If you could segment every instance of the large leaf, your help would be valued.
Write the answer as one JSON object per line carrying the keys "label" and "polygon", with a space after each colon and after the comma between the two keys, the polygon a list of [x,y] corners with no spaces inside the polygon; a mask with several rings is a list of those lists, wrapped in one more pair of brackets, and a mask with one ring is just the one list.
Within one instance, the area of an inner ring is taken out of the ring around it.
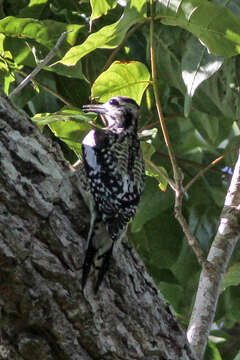
{"label": "large leaf", "polygon": [[[67,24],[51,20],[44,20],[40,21],[36,19],[26,18],[17,18],[10,16],[0,21],[0,32],[4,33],[7,37],[5,42],[6,49],[10,49],[17,64],[22,64],[33,67],[36,66],[35,61],[33,61],[32,51],[29,46],[26,45],[25,39],[35,40],[39,44],[37,49],[42,58],[46,54],[45,47],[51,50],[55,47],[57,41],[63,32],[72,30],[67,35],[65,40],[62,43],[59,49],[58,53],[62,55],[73,45],[75,44],[78,34],[84,28],[83,25]],[[47,69],[55,72],[61,75],[71,77],[87,80],[82,72],[81,62],[74,67],[67,67],[62,64],[58,64],[53,67],[46,67]]]}
{"label": "large leaf", "polygon": [[192,98],[196,90],[201,83],[206,80],[210,77],[216,72],[217,72],[223,63],[224,59],[222,57],[218,57],[209,53],[207,50],[196,38],[192,37],[186,44],[186,51],[183,57],[182,62],[182,77],[187,89],[187,92],[185,96],[184,113],[187,117],[190,111]]}
{"label": "large leaf", "polygon": [[22,18],[25,17],[25,18],[28,17],[39,19],[41,16],[45,8],[47,7],[49,0],[30,0],[27,7],[24,8],[20,10],[19,14]]}
{"label": "large leaf", "polygon": [[[186,90],[181,74],[182,70],[181,63],[181,56],[182,52],[181,48],[181,44],[186,42],[189,36],[186,32],[178,27],[162,26],[156,28],[155,33],[156,58],[156,62],[158,66],[158,70],[159,78],[165,83],[177,89],[185,96]],[[221,102],[218,103],[218,97],[216,100],[215,91],[213,95],[212,88],[209,92],[211,95],[202,90],[202,87],[210,82],[208,81],[203,83],[196,93],[193,99],[194,106],[201,111],[217,116],[221,115],[221,111],[219,108]]]}
{"label": "large leaf", "polygon": [[240,263],[236,263],[228,269],[227,273],[225,274],[224,279],[222,283],[222,290],[225,290],[227,287],[232,286],[238,286],[240,283]]}
{"label": "large leaf", "polygon": [[160,214],[165,210],[172,206],[173,206],[173,193],[169,190],[165,192],[160,191],[158,185],[157,181],[150,177],[146,177],[145,188],[138,207],[134,220],[131,225],[131,231],[136,232],[140,231],[145,223],[149,220],[155,217]]}
{"label": "large leaf", "polygon": [[[137,249],[147,260],[147,264],[150,270],[152,266],[159,269],[168,269],[176,262],[181,251],[182,244],[180,227],[178,225],[173,215],[172,217],[172,211],[170,208],[166,211],[160,211],[156,213],[157,217],[153,218],[149,221],[145,223],[144,227],[140,233],[132,234],[133,239],[139,239],[134,243]],[[167,197],[166,193],[163,195]]]}
{"label": "large leaf", "polygon": [[52,50],[61,34],[65,31],[72,31],[67,34],[66,39],[61,48],[65,49],[65,50],[75,44],[79,32],[83,27],[83,25],[69,24],[59,22],[52,20],[38,20],[30,18],[18,18],[10,16],[0,20],[0,32],[4,34],[9,37],[17,38],[22,39],[31,39],[43,45]]}
{"label": "large leaf", "polygon": [[213,342],[209,341],[207,346],[206,353],[204,359],[207,360],[222,360],[222,358],[219,352],[219,351],[216,346]]}
{"label": "large leaf", "polygon": [[95,20],[97,18],[101,17],[102,15],[106,15],[109,10],[114,8],[117,4],[116,0],[100,0],[102,1],[96,0],[90,0],[91,6],[92,8],[91,21]]}
{"label": "large leaf", "polygon": [[96,116],[97,115],[83,113],[80,109],[77,108],[65,107],[64,108],[57,112],[53,113],[39,113],[32,117],[32,120],[39,125],[43,126],[44,125],[48,125],[52,123],[53,122],[63,122],[71,120],[71,121],[80,122],[89,122],[89,120],[93,120]]}
{"label": "large leaf", "polygon": [[40,127],[48,125],[55,135],[68,145],[79,157],[81,154],[81,142],[84,136],[92,127],[87,123],[94,118],[96,118],[96,115],[88,114],[87,115],[78,109],[65,107],[61,111],[52,114],[48,113],[44,114],[37,114],[31,119]]}
{"label": "large leaf", "polygon": [[111,97],[117,95],[128,96],[134,99],[140,105],[143,94],[149,83],[150,78],[150,74],[147,67],[143,63],[135,61],[128,62],[124,62],[116,61],[104,72],[97,78],[92,87],[92,97],[97,99],[98,101],[103,102],[107,101]]}
{"label": "large leaf", "polygon": [[[230,10],[225,7],[219,6],[206,0],[159,0],[158,15],[160,15],[163,23],[168,25],[179,26],[187,30],[192,33],[201,40],[211,53],[220,56],[228,57],[236,55],[240,52],[240,29],[239,18],[233,14]],[[207,14],[213,14],[210,16]]]}
{"label": "large leaf", "polygon": [[201,112],[195,111],[190,113],[189,117],[194,127],[195,131],[197,130],[206,143],[209,147],[210,150],[211,146],[214,152],[216,147],[225,139],[231,135],[232,128],[232,124],[234,119],[222,117],[216,117],[210,116]]}
{"label": "large leaf", "polygon": [[116,22],[110,25],[104,27],[95,33],[90,35],[83,44],[76,46],[72,47],[60,61],[63,64],[70,66],[74,65],[83,57],[94,50],[98,48],[112,48],[116,47],[120,44],[129,28],[136,23],[144,20],[146,13],[146,0],[132,0],[125,9],[123,14],[121,18]]}

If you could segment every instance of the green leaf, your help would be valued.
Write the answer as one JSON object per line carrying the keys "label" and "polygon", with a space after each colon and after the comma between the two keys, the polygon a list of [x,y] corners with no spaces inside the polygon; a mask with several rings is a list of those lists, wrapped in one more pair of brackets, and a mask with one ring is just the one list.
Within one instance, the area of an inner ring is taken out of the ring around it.
{"label": "green leaf", "polygon": [[[157,28],[155,32],[156,56],[156,62],[158,65],[159,78],[166,84],[177,89],[185,96],[186,92],[186,89],[181,75],[182,69],[180,60],[182,51],[180,44],[188,39],[189,35],[180,28],[178,27],[162,26]],[[224,98],[224,107],[221,101],[218,101],[217,83],[219,85],[219,81],[215,80],[216,86],[211,86],[214,78],[213,76],[210,80],[203,83],[196,93],[193,99],[194,107],[203,112],[216,116],[222,115],[221,111],[225,109],[226,113],[229,113],[229,104],[233,103],[229,98],[226,102]],[[225,92],[231,89],[224,87]],[[233,60],[230,58],[229,62]],[[229,68],[229,63],[227,67]],[[171,103],[170,107],[172,107]]]}
{"label": "green leaf", "polygon": [[157,285],[160,291],[163,295],[165,299],[169,302],[174,309],[177,309],[181,300],[184,291],[183,287],[177,284],[173,284],[161,281]]}
{"label": "green leaf", "polygon": [[[160,78],[165,82],[171,86],[173,86],[178,89],[182,92],[185,92],[185,87],[181,75],[181,63],[180,61],[172,49],[172,47],[179,43],[182,35],[183,30],[179,28],[175,27],[175,28],[168,26],[161,26],[156,28],[154,35],[155,47],[156,54],[155,55],[158,66],[158,70],[160,74]],[[145,34],[147,42],[149,42],[149,34],[147,33]]]}
{"label": "green leaf", "polygon": [[116,0],[100,0],[102,1],[96,0],[90,0],[91,5],[92,9],[92,12],[90,20],[92,21],[102,16],[102,15],[106,15],[109,10],[112,9],[117,6],[117,4]]}
{"label": "green leaf", "polygon": [[191,232],[195,235],[199,242],[202,249],[206,251],[208,250],[211,243],[214,238],[216,232],[216,228],[218,221],[217,217],[218,211],[213,206],[208,208],[204,202],[197,205],[191,207],[190,215],[188,221]]}
{"label": "green leaf", "polygon": [[5,75],[4,78],[3,85],[3,89],[6,95],[10,94],[9,93],[9,90],[11,83],[15,81],[15,80],[14,76],[10,73],[9,73]]}
{"label": "green leaf", "polygon": [[88,79],[87,79],[82,71],[82,65],[80,61],[79,63],[74,66],[66,66],[60,63],[58,63],[55,65],[50,67],[46,67],[47,70],[52,71],[58,74],[66,77],[72,79],[72,78],[81,79],[89,83]]}
{"label": "green leaf", "polygon": [[89,125],[89,121],[97,117],[92,114],[86,114],[76,108],[71,108],[65,107],[59,112],[51,114],[50,113],[40,114],[36,114],[32,119],[40,128],[45,125],[48,124],[53,133],[70,147],[77,155],[77,156],[81,156],[81,142],[87,131],[91,130],[91,126]]}
{"label": "green leaf", "polygon": [[0,52],[1,56],[4,50],[4,42],[5,38],[4,34],[1,34],[0,32]]}
{"label": "green leaf", "polygon": [[206,48],[200,43],[198,39],[193,37],[189,39],[186,45],[186,51],[183,57],[182,62],[182,77],[185,84],[187,88],[187,92],[185,96],[184,115],[187,117],[190,111],[192,98],[196,90],[202,82],[206,80],[219,70],[222,65],[224,60],[222,57],[218,57],[209,53]]}
{"label": "green leaf", "polygon": [[65,31],[72,31],[67,34],[66,39],[63,43],[61,47],[60,52],[65,51],[75,44],[79,31],[85,26],[81,25],[71,24],[67,24],[59,22],[52,20],[40,20],[29,18],[18,18],[10,16],[0,20],[0,32],[7,36],[22,39],[32,39],[41,44],[52,50],[61,34]]}
{"label": "green leaf", "polygon": [[19,11],[19,15],[23,18],[29,17],[39,19],[46,6],[48,5],[49,0],[30,0],[27,6]]}
{"label": "green leaf", "polygon": [[107,101],[111,96],[117,95],[128,96],[132,98],[139,104],[141,103],[142,96],[149,83],[150,78],[150,74],[147,67],[143,63],[135,61],[125,62],[115,61],[110,67],[97,78],[92,87],[92,97],[96,98],[98,101],[103,102]]}
{"label": "green leaf", "polygon": [[[146,259],[148,268],[156,274],[156,268],[161,269],[168,269],[177,261],[182,245],[182,238],[181,234],[182,232],[175,219],[172,213],[172,209],[168,207],[168,210],[163,211],[163,206],[162,209],[155,213],[155,217],[145,223],[143,228],[140,232],[132,234],[137,251]],[[167,192],[163,195],[167,198]],[[158,190],[159,193],[163,193]],[[153,271],[151,269],[153,266]]]}
{"label": "green leaf", "polygon": [[208,341],[208,343],[205,356],[204,359],[205,360],[222,360],[222,358],[219,352],[219,351],[214,343],[210,341]]}
{"label": "green leaf", "polygon": [[[43,45],[51,50],[55,47],[56,43],[60,36],[65,31],[70,31],[61,45],[58,53],[62,55],[76,42],[78,34],[84,27],[83,25],[67,24],[51,20],[39,20],[27,18],[16,18],[10,16],[0,21],[0,32],[2,32],[9,38],[5,42],[12,53],[16,62],[33,67],[35,64],[32,59],[33,59],[30,47],[26,45],[26,42],[22,39],[31,39],[40,44],[35,51],[38,50],[42,58],[45,55],[40,45]],[[53,67],[45,67],[50,71],[54,72],[67,77],[73,77],[87,81],[82,71],[81,63],[79,63],[74,67],[65,66],[62,64],[57,64]]]}
{"label": "green leaf", "polygon": [[54,113],[38,113],[31,119],[39,125],[44,126],[42,125],[47,125],[53,122],[66,121],[77,121],[75,122],[83,121],[87,123],[91,120],[91,121],[97,117],[92,114],[87,114],[81,111],[80,109],[76,108],[69,107],[65,107],[61,109],[61,111]]}
{"label": "green leaf", "polygon": [[110,25],[104,27],[95,33],[91,34],[86,40],[83,44],[76,46],[72,47],[59,62],[66,65],[71,66],[75,65],[81,58],[98,48],[113,48],[118,46],[122,41],[125,35],[129,28],[135,24],[144,20],[146,13],[146,0],[131,0],[128,4],[121,18],[116,22]]}
{"label": "green leaf", "polygon": [[216,117],[208,115],[198,111],[195,111],[189,114],[189,118],[191,121],[196,131],[197,130],[206,143],[209,145],[209,149],[214,148],[214,151],[219,144],[227,137],[230,136],[232,129],[232,124],[234,119],[221,117]]}
{"label": "green leaf", "polygon": [[[131,231],[136,232],[140,231],[145,223],[149,220],[155,217],[160,214],[165,210],[172,206],[173,206],[173,193],[170,191],[163,192],[159,191],[158,184],[156,180],[152,178],[147,176],[145,183],[144,191],[142,196],[135,216],[133,221],[131,225]],[[151,199],[151,201],[148,200]]]}
{"label": "green leaf", "polygon": [[[168,182],[165,177],[161,175],[158,171],[147,162],[147,159],[151,160],[152,155],[154,154],[156,150],[154,146],[152,144],[149,140],[145,142],[142,142],[142,146],[143,156],[145,160],[145,164],[146,174],[147,176],[152,177],[156,179],[158,183],[158,185],[161,191],[166,191],[168,183]],[[162,167],[156,165],[157,168],[161,171],[168,176],[166,169]],[[148,133],[152,132],[154,137],[156,136],[157,132],[153,130],[158,130],[156,129],[152,129],[151,131],[147,131],[147,133]],[[146,130],[144,133],[146,134]]]}
{"label": "green leaf", "polygon": [[227,287],[232,286],[238,286],[240,283],[240,263],[236,263],[230,267],[224,277],[224,281],[223,279],[221,290],[224,291]]}
{"label": "green leaf", "polygon": [[[158,15],[163,16],[162,24],[163,23],[167,25],[180,26],[193,34],[200,39],[202,43],[206,46],[211,53],[220,56],[228,57],[236,55],[240,52],[240,33],[239,18],[233,14],[230,10],[225,7],[216,5],[206,0],[160,0],[160,5],[158,8]],[[207,14],[213,14],[210,16]]]}

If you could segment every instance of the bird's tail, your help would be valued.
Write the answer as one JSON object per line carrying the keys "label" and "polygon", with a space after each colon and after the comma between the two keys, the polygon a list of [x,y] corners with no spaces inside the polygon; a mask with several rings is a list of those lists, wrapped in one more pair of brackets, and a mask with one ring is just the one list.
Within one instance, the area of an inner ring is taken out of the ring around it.
{"label": "bird's tail", "polygon": [[98,289],[102,282],[103,278],[109,267],[109,263],[112,253],[113,245],[113,241],[108,231],[107,232],[106,224],[100,218],[96,217],[93,223],[89,232],[88,245],[83,266],[82,284],[82,288],[84,289],[89,273],[93,270],[95,277],[94,292],[97,293]]}

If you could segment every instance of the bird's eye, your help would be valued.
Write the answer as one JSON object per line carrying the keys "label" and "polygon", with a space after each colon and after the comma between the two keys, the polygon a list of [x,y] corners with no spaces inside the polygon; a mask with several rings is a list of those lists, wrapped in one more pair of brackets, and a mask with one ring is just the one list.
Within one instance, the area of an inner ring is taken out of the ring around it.
{"label": "bird's eye", "polygon": [[117,100],[114,98],[113,98],[109,100],[109,103],[110,105],[119,106],[119,104],[118,100]]}

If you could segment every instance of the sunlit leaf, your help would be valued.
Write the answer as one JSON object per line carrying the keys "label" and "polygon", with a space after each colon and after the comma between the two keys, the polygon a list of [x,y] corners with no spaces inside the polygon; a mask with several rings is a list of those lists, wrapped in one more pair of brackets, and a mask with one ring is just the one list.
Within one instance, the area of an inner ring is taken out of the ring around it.
{"label": "sunlit leaf", "polygon": [[218,349],[214,343],[210,341],[208,341],[208,343],[205,356],[204,359],[207,360],[222,360],[222,358],[220,354]]}
{"label": "sunlit leaf", "polygon": [[192,37],[186,44],[186,51],[183,57],[182,62],[182,77],[187,89],[187,92],[185,96],[184,115],[187,117],[190,111],[191,106],[192,98],[196,90],[202,82],[206,80],[210,77],[216,72],[217,72],[223,63],[224,59],[222,57],[218,57],[209,53],[207,49],[196,38]]}
{"label": "sunlit leaf", "polygon": [[61,111],[54,113],[45,113],[37,114],[31,119],[39,125],[45,125],[49,124],[53,122],[64,121],[74,121],[78,122],[80,121],[89,122],[89,119],[93,119],[97,117],[92,114],[87,114],[83,113],[80,109],[76,108],[64,107],[66,108],[61,109]]}
{"label": "sunlit leaf", "polygon": [[89,121],[97,117],[92,114],[87,114],[87,115],[76,108],[69,108],[65,107],[67,108],[63,108],[61,112],[54,113],[52,114],[48,113],[42,114],[36,114],[32,119],[40,128],[45,125],[48,125],[55,135],[68,145],[79,157],[81,153],[81,142],[87,131],[89,131],[91,128]]}
{"label": "sunlit leaf", "polygon": [[97,78],[92,87],[92,97],[97,99],[98,101],[103,102],[107,101],[111,97],[116,95],[127,96],[131,97],[140,105],[143,94],[149,83],[150,78],[150,74],[147,67],[142,63],[137,61],[125,62],[116,61],[104,72]]}
{"label": "sunlit leaf", "polygon": [[240,283],[240,263],[235,263],[237,264],[232,265],[228,270],[224,277],[224,279],[222,283],[222,290],[225,290],[227,287],[232,286],[238,286]]}
{"label": "sunlit leaf", "polygon": [[[165,174],[167,177],[167,171],[164,167],[160,167],[154,164],[154,168],[147,160],[151,160],[152,155],[154,154],[156,150],[152,144],[147,142],[142,142],[142,149],[145,162],[146,175],[155,178],[156,181],[157,179],[158,185],[161,191],[166,191],[168,183],[168,182],[165,177],[161,174],[161,172]],[[159,171],[156,170],[158,169]]]}
{"label": "sunlit leaf", "polygon": [[27,7],[24,8],[19,12],[22,18],[25,17],[25,18],[28,17],[39,19],[42,13],[48,4],[49,0],[30,0]]}
{"label": "sunlit leaf", "polygon": [[116,0],[100,0],[102,1],[96,0],[90,0],[91,6],[92,8],[92,12],[90,20],[92,21],[102,16],[102,15],[106,15],[109,10],[114,8],[117,4]]}
{"label": "sunlit leaf", "polygon": [[10,16],[0,20],[0,32],[6,35],[6,36],[23,39],[32,39],[41,44],[52,50],[60,36],[64,31],[70,31],[66,37],[65,44],[63,43],[60,50],[61,53],[61,49],[66,49],[66,44],[69,49],[75,43],[80,30],[83,28],[83,25],[67,24],[59,22],[52,20],[40,20],[29,18],[18,18]]}
{"label": "sunlit leaf", "polygon": [[[158,15],[162,15],[162,22],[167,25],[179,26],[187,30],[192,33],[201,40],[201,41],[208,49],[214,55],[227,57],[237,55],[240,51],[240,35],[239,18],[228,9],[226,7],[220,6],[206,0],[159,0]],[[212,14],[212,16],[207,16],[208,14]]]}
{"label": "sunlit leaf", "polygon": [[98,48],[114,48],[120,44],[129,28],[133,25],[144,20],[146,13],[146,0],[134,0],[130,2],[127,7],[126,7],[122,16],[118,21],[110,25],[103,27],[98,31],[90,35],[83,44],[76,46],[72,47],[60,61],[63,64],[70,66],[75,65],[81,58],[94,50]]}

